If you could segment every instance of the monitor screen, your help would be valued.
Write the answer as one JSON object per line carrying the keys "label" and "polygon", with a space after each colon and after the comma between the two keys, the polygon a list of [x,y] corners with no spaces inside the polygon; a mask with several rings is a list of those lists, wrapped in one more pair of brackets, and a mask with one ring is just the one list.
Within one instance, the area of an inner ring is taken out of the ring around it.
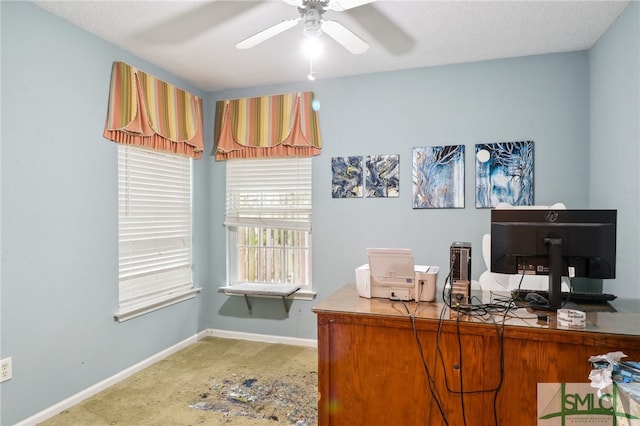
{"label": "monitor screen", "polygon": [[560,306],[561,294],[560,280],[562,276],[615,279],[616,249],[616,232],[617,210],[525,210],[514,209],[510,210],[491,210],[491,271],[499,273],[549,275],[549,307],[556,308]]}
{"label": "monitor screen", "polygon": [[371,284],[392,287],[407,287],[412,288],[414,285],[415,274],[414,265],[414,260],[411,249],[393,248],[369,248],[367,251],[371,280]]}

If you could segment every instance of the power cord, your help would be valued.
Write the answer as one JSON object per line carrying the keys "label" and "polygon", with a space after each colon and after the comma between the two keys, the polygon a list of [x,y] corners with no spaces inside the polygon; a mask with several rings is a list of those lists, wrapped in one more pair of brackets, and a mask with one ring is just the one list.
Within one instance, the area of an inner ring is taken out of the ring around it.
{"label": "power cord", "polygon": [[[441,323],[439,327],[436,347],[442,364],[442,369],[445,374],[445,384],[448,392],[455,394],[459,394],[461,398],[461,407],[463,414],[463,421],[466,426],[466,411],[464,398],[465,394],[470,394],[490,392],[494,392],[493,405],[494,424],[498,425],[497,410],[497,398],[504,379],[504,342],[503,337],[504,327],[509,307],[506,307],[503,313],[503,317],[501,327],[494,321],[493,310],[500,310],[500,304],[490,308],[486,306],[479,305],[470,311],[472,316],[480,312],[484,315],[490,313],[487,318],[483,318],[483,322],[493,322],[496,326],[496,331],[500,349],[499,380],[497,386],[493,388],[485,389],[464,390],[463,373],[464,357],[462,349],[462,334],[459,328],[463,312],[458,312],[456,319],[456,331],[458,344],[460,372],[460,391],[453,390],[449,386],[449,380],[447,379],[446,368],[444,364],[444,356],[441,349],[441,338],[443,317],[441,316]],[[469,311],[464,311],[468,315]]]}
{"label": "power cord", "polygon": [[425,357],[422,343],[419,336],[415,320],[417,311],[419,304],[419,298],[418,301],[415,305],[412,313],[403,301],[403,305],[410,320],[412,330],[419,354],[426,376],[432,398],[435,402],[439,412],[445,425],[450,425],[440,399],[435,382],[435,377],[431,372]]}
{"label": "power cord", "polygon": [[[445,388],[448,393],[460,395],[463,425],[467,425],[465,395],[493,392],[493,414],[494,424],[498,426],[498,397],[504,381],[505,366],[504,337],[504,329],[508,318],[519,318],[525,321],[527,318],[511,315],[512,311],[518,308],[515,297],[503,298],[491,296],[490,303],[477,303],[482,301],[475,296],[471,298],[469,304],[462,307],[451,304],[451,291],[447,291],[447,285],[451,278],[451,271],[448,272],[442,292],[443,307],[440,311],[435,339],[435,361],[439,362],[444,375]],[[498,382],[494,387],[466,390],[464,382],[464,367],[463,334],[459,326],[465,316],[486,323],[492,323],[495,327],[499,350],[499,370]],[[460,376],[459,381],[460,390],[455,390],[450,387],[445,362],[445,358],[441,348],[443,328],[445,321],[445,315],[448,311],[455,312],[457,348],[458,352]],[[416,323],[416,319],[420,302],[419,296],[412,310],[403,302],[404,311],[409,318],[423,368],[425,372],[431,395],[445,424],[449,426],[449,421],[436,385],[436,379],[438,368],[431,369],[427,361]],[[519,293],[524,277],[524,273],[520,278],[518,289]],[[496,322],[496,316],[501,316],[500,320]],[[422,288],[418,291],[421,296]]]}
{"label": "power cord", "polygon": [[[476,393],[493,392],[493,411],[494,423],[498,426],[497,407],[498,395],[504,381],[504,329],[507,318],[510,318],[509,312],[517,307],[512,299],[505,300],[491,299],[491,303],[485,304],[473,304],[480,300],[474,296],[471,298],[470,305],[462,308],[457,308],[446,303],[446,292],[443,290],[443,299],[448,306],[456,312],[456,331],[458,346],[458,353],[460,369],[460,391],[455,391],[449,387],[449,381],[447,378],[447,370],[444,364],[444,358],[441,347],[442,327],[444,320],[444,314],[446,307],[442,309],[437,333],[436,348],[445,376],[445,385],[449,393],[460,394],[461,400],[461,406],[464,424],[467,425],[464,395]],[[463,373],[464,357],[462,349],[462,334],[460,331],[460,324],[461,320],[465,315],[473,317],[485,323],[491,322],[495,325],[500,351],[499,376],[497,385],[493,388],[483,389],[465,390],[464,387]],[[500,323],[495,322],[495,315],[502,315]],[[445,281],[445,286],[451,275],[451,271]],[[520,286],[522,283],[523,277],[521,277]]]}

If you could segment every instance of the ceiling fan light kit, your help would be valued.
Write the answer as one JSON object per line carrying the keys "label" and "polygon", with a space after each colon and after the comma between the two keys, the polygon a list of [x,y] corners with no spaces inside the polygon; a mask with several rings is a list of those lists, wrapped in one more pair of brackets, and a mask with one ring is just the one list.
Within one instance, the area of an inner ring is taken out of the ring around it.
{"label": "ceiling fan light kit", "polygon": [[306,37],[303,43],[303,51],[306,57],[310,59],[316,59],[320,57],[323,50],[323,46],[319,38],[315,37]]}
{"label": "ceiling fan light kit", "polygon": [[[234,45],[239,49],[249,49],[295,26],[301,21],[303,22],[303,34],[311,39],[320,37],[324,32],[354,55],[366,52],[370,46],[364,40],[336,21],[323,19],[323,15],[327,10],[342,11],[373,2],[377,0],[282,0],[288,4],[297,7],[300,17],[296,19],[285,20],[253,35]],[[308,77],[311,81],[315,75],[312,62],[312,70]],[[309,51],[304,52],[309,55]]]}

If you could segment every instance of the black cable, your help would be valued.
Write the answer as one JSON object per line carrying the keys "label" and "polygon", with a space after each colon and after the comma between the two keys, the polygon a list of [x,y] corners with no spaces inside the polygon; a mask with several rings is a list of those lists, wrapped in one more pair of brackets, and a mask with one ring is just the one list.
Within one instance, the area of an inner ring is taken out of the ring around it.
{"label": "black cable", "polygon": [[[525,268],[523,267],[518,286],[514,294],[512,294],[512,300],[519,300],[520,296],[521,287],[525,276],[526,276],[525,272]],[[561,304],[560,308],[564,308],[567,303],[571,301],[571,296],[574,291],[572,279],[569,275],[569,289],[566,300]],[[535,309],[535,304],[528,303],[527,306],[530,306]],[[561,280],[560,291],[562,295],[562,278]],[[549,289],[547,289],[547,294],[549,294]]]}
{"label": "black cable", "polygon": [[[573,281],[570,275],[569,278],[569,290],[567,296],[567,298],[564,304],[562,304],[561,308],[563,308],[571,299],[571,297],[574,291]],[[561,287],[560,289],[562,295],[562,280],[561,282]]]}
{"label": "black cable", "polygon": [[[476,296],[472,297],[468,306],[460,307],[451,306],[451,290],[447,293],[446,286],[451,276],[451,270],[446,278],[442,293],[444,305],[440,312],[438,327],[436,333],[436,341],[435,348],[436,362],[440,361],[444,375],[444,381],[447,392],[460,395],[463,420],[465,426],[467,422],[464,395],[479,393],[493,392],[493,416],[495,425],[498,426],[498,413],[497,406],[499,393],[504,382],[505,365],[504,338],[504,329],[510,311],[518,308],[514,297],[506,298],[492,298],[491,303],[483,304],[472,304],[472,300],[479,300]],[[500,350],[500,355],[498,384],[494,388],[468,390],[464,390],[463,371],[463,365],[462,334],[460,328],[461,318],[463,314],[479,319],[484,323],[491,322],[495,325],[495,328]],[[443,353],[440,345],[444,321],[444,315],[448,308],[456,311],[456,336],[458,343],[458,351],[460,371],[460,391],[456,391],[450,388]],[[423,367],[427,376],[430,391],[445,424],[449,425],[436,385],[435,373],[437,373],[437,369],[432,373],[425,358],[423,346],[418,333],[417,326],[415,321],[419,303],[419,298],[412,313],[404,303],[403,305],[408,316],[409,316]],[[502,314],[502,319],[499,323],[495,321],[495,314]],[[524,278],[523,273],[518,286],[519,291]]]}
{"label": "black cable", "polygon": [[461,407],[463,419],[463,424],[466,426],[466,413],[464,399],[465,391],[464,393],[463,374],[463,363],[462,342],[460,330],[460,312],[459,310],[456,319],[456,330],[458,345],[459,361],[460,391]]}
{"label": "black cable", "polygon": [[504,381],[504,363],[505,359],[504,348],[504,330],[506,321],[509,311],[515,307],[512,303],[505,305],[502,319],[500,326],[496,323],[493,316],[489,317],[496,326],[500,350],[500,357],[499,370],[500,372],[498,385],[494,388],[493,403],[493,410],[494,422],[496,426],[498,425],[497,408],[497,401],[500,390]]}
{"label": "black cable", "polygon": [[446,292],[447,284],[450,280],[451,275],[451,271],[448,272],[450,273],[446,276],[444,284],[442,290],[442,296],[443,302],[444,304],[449,306],[451,305],[450,301],[451,293],[451,289],[449,289],[449,295],[448,293],[449,301],[448,303],[447,300],[447,296]]}
{"label": "black cable", "polygon": [[[499,380],[497,386],[493,388],[465,391],[463,387],[462,374],[460,379],[461,387],[460,392],[452,390],[449,386],[446,374],[446,367],[444,364],[444,357],[440,348],[440,343],[444,309],[441,313],[440,319],[441,323],[438,329],[437,336],[436,346],[445,376],[445,384],[448,392],[453,393],[460,393],[463,412],[463,419],[466,425],[466,414],[464,408],[464,394],[494,392],[493,405],[494,422],[498,426],[497,409],[497,399],[504,380],[504,330],[507,317],[508,318],[510,310],[517,308],[512,299],[504,301],[507,303],[495,303],[480,305],[473,305],[464,309],[456,309],[457,313],[457,333],[461,371],[463,363],[461,332],[460,334],[459,324],[462,312],[477,318],[479,317],[484,322],[492,321],[495,325],[500,349]],[[494,315],[497,313],[502,314],[502,320],[500,325],[495,322]]]}
{"label": "black cable", "polygon": [[412,314],[407,306],[403,303],[411,324],[413,333],[415,338],[421,362],[423,366],[426,376],[432,398],[435,402],[445,424],[449,425],[445,412],[439,397],[435,383],[435,378],[431,373],[427,362],[425,358],[422,344],[418,332],[415,317],[419,303],[419,301],[416,305]]}

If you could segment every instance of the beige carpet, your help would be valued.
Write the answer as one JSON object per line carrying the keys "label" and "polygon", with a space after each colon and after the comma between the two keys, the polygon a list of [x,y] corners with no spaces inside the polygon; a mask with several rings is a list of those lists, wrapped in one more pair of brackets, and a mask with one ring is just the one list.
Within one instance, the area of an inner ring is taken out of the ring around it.
{"label": "beige carpet", "polygon": [[317,424],[317,350],[313,348],[208,337],[157,363],[50,419],[42,424],[47,426],[68,425],[285,425],[309,426]]}

